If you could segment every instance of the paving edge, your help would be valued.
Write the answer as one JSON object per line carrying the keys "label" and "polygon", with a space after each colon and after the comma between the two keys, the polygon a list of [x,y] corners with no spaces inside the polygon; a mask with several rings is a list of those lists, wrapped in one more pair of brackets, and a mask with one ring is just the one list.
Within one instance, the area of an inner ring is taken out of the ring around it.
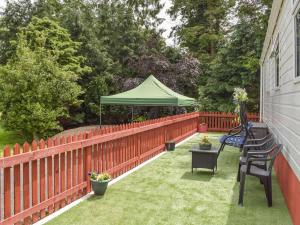
{"label": "paving edge", "polygon": [[[57,217],[85,200],[86,200],[92,196],[95,193],[91,192],[86,195],[62,208],[50,215],[35,223],[33,224],[36,225],[41,225],[45,224],[51,220]],[[165,151],[146,161],[134,168],[130,170],[118,177],[109,182],[108,186],[110,186],[114,184],[123,179],[129,175],[143,167],[151,162],[155,160],[167,152]],[[192,135],[183,140],[175,145],[177,147],[183,144],[191,139],[196,135],[199,133],[196,133]]]}

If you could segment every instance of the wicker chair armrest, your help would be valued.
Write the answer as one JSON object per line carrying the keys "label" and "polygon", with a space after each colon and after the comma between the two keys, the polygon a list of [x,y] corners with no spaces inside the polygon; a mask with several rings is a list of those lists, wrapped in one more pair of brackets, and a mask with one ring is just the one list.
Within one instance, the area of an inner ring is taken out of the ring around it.
{"label": "wicker chair armrest", "polygon": [[270,150],[255,151],[248,151],[247,153],[247,157],[251,157],[251,155],[268,155],[271,151],[272,153],[273,149],[268,149]]}
{"label": "wicker chair armrest", "polygon": [[267,139],[273,137],[270,135],[271,134],[265,136],[265,137],[257,139],[249,139],[245,142],[248,143],[257,143],[255,144],[260,143],[266,141]]}

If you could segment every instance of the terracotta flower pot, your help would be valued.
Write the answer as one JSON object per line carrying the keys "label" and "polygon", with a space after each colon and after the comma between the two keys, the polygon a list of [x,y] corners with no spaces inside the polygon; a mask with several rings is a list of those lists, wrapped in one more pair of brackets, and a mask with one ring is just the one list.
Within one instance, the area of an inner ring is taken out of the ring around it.
{"label": "terracotta flower pot", "polygon": [[199,124],[198,132],[202,133],[206,133],[208,130],[208,125],[206,123],[203,123]]}

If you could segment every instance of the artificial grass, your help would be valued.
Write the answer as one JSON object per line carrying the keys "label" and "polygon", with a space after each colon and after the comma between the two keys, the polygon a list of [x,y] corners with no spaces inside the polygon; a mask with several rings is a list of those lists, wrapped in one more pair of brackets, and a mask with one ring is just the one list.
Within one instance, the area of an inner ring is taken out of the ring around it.
{"label": "artificial grass", "polygon": [[[238,149],[226,147],[218,159],[218,171],[214,175],[208,170],[199,170],[191,174],[191,155],[188,151],[193,144],[198,144],[199,135],[190,141],[179,147],[173,152],[168,152],[154,161],[110,187],[104,197],[98,197],[94,196],[49,222],[48,224],[62,224],[83,225],[87,224],[118,225],[150,225],[154,224],[159,225],[235,225],[287,225],[292,224],[289,214],[275,176],[273,180],[273,207],[268,209],[263,187],[257,179],[252,177],[247,177],[244,207],[237,206],[239,185],[236,181],[236,173],[239,153]],[[215,145],[218,145],[217,134],[208,134]]]}

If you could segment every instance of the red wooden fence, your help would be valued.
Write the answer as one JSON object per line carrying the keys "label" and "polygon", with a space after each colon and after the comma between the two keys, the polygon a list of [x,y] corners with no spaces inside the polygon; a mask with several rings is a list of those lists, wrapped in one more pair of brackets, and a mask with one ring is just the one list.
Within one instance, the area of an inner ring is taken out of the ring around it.
{"label": "red wooden fence", "polygon": [[101,129],[93,129],[92,131],[71,136],[37,141],[33,141],[31,145],[25,143],[22,147],[17,144],[13,147],[13,152],[7,145],[4,150],[4,155],[0,160],[0,225],[23,224],[30,224],[39,220],[49,214],[54,212],[91,191],[88,173],[93,170],[100,172],[106,171],[111,174],[113,178],[122,174],[156,155],[164,150],[164,145],[166,140],[171,140],[179,141],[196,132],[199,119],[199,113],[191,113],[189,114],[172,116],[143,122],[122,125]]}
{"label": "red wooden fence", "polygon": [[[199,113],[200,115],[199,122],[208,124],[208,131],[221,132],[226,132],[230,130],[230,129],[239,125],[238,117],[237,114],[218,112],[201,112]],[[249,121],[258,122],[259,120],[259,115],[256,113],[249,113],[248,116]]]}
{"label": "red wooden fence", "polygon": [[[26,143],[22,146],[16,144],[12,150],[6,145],[3,156],[0,160],[0,225],[21,224],[30,224],[54,212],[91,191],[88,175],[89,171],[107,172],[111,174],[113,178],[122,174],[156,155],[164,150],[165,141],[170,140],[179,141],[196,132],[199,123],[207,123],[210,131],[226,131],[237,125],[236,115],[232,114],[205,112],[200,112],[166,117],[137,123],[126,124],[103,128],[98,128],[76,135],[64,137],[57,137],[46,140],[34,141],[30,144]],[[259,117],[255,114],[249,114],[249,120],[258,121]]]}

